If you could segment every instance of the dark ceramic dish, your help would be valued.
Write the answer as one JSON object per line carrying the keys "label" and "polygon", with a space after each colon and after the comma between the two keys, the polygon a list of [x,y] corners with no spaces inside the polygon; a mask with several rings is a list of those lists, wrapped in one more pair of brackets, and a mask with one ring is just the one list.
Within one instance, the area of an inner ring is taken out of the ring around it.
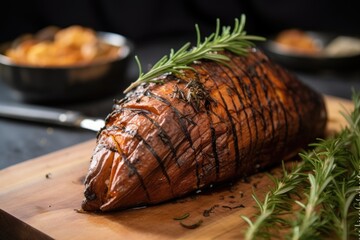
{"label": "dark ceramic dish", "polygon": [[[329,56],[321,55],[315,56],[295,53],[290,51],[283,50],[274,40],[271,36],[262,46],[267,55],[279,63],[287,67],[298,70],[311,70],[315,71],[322,70],[333,70],[337,71],[359,69],[360,65],[360,54],[352,54],[340,56]],[[326,33],[309,31],[311,32],[306,32],[319,42],[322,46],[326,46],[328,44],[338,36]]]}
{"label": "dark ceramic dish", "polygon": [[92,99],[114,94],[121,91],[126,88],[129,83],[126,79],[127,68],[129,59],[133,51],[133,46],[131,42],[123,36],[115,33],[97,32],[98,38],[109,44],[122,47],[118,58],[106,61],[86,65],[59,67],[40,67],[14,64],[2,53],[10,46],[10,42],[0,45],[0,80],[10,87],[16,97],[28,102],[65,102]]}

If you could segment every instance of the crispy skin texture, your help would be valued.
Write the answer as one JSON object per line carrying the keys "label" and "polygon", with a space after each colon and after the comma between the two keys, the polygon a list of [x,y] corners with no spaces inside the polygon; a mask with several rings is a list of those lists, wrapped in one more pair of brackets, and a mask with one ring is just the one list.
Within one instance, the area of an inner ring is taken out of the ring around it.
{"label": "crispy skin texture", "polygon": [[210,61],[202,61],[192,65],[196,72],[189,70],[182,76],[164,75],[164,84],[149,84],[138,88],[116,104],[113,111],[107,118],[106,127],[99,133],[96,146],[85,182],[85,198],[81,207],[87,211],[108,211],[158,203],[184,195],[212,184],[248,176],[276,164],[292,156],[299,150],[317,137],[323,134],[326,122],[326,113],[322,96],[301,83],[284,69],[270,61],[263,53],[256,49],[250,49],[248,56],[238,56],[225,52],[231,59],[228,66]]}

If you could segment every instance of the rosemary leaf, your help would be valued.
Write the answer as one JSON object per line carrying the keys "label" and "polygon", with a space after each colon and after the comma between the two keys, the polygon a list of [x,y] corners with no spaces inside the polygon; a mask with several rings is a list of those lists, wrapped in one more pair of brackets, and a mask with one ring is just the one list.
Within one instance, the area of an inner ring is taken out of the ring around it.
{"label": "rosemary leaf", "polygon": [[188,213],[186,213],[180,216],[175,217],[172,219],[177,220],[183,220],[189,217],[191,215]]}
{"label": "rosemary leaf", "polygon": [[175,68],[177,72],[181,69],[189,69],[188,65],[200,59],[206,59],[218,62],[224,64],[230,59],[219,52],[227,50],[239,55],[245,55],[250,47],[254,46],[253,41],[261,41],[266,40],[262,37],[250,35],[247,35],[244,30],[245,22],[245,15],[242,15],[240,19],[235,19],[235,23],[232,31],[230,26],[224,27],[220,27],[220,22],[217,18],[216,31],[209,36],[204,38],[203,42],[201,42],[201,36],[199,26],[195,25],[197,40],[197,45],[190,49],[191,44],[187,43],[181,47],[178,51],[170,50],[169,56],[164,56],[146,73],[142,72],[141,64],[137,56],[135,57],[139,70],[139,74],[138,79],[129,86],[123,93],[127,93],[141,84],[151,82],[162,82],[155,79],[163,74],[170,73],[174,73]]}
{"label": "rosemary leaf", "polygon": [[199,227],[203,222],[204,221],[200,219],[200,220],[197,221],[197,222],[189,224],[185,223],[182,221],[179,222],[182,227],[189,229],[194,229]]}
{"label": "rosemary leaf", "polygon": [[[249,225],[245,235],[245,239],[269,239],[275,236],[273,232],[269,233],[269,229],[280,228],[288,231],[285,239],[318,239],[324,235],[328,238],[345,240],[355,236],[355,232],[357,232],[356,223],[358,216],[359,203],[355,200],[359,192],[360,160],[360,93],[353,92],[354,112],[341,113],[348,122],[348,127],[340,131],[337,136],[324,140],[319,139],[317,143],[309,144],[315,149],[299,154],[303,161],[290,172],[284,171],[284,175],[281,179],[271,178],[275,185],[266,195],[262,202],[255,197],[259,212],[253,221],[246,217],[242,217]],[[284,208],[284,205],[293,206],[294,204],[300,206],[299,210],[288,219],[280,218],[291,212],[291,208]],[[300,185],[303,192],[303,199],[297,201],[290,196],[295,196]],[[285,237],[282,235],[275,238]]]}

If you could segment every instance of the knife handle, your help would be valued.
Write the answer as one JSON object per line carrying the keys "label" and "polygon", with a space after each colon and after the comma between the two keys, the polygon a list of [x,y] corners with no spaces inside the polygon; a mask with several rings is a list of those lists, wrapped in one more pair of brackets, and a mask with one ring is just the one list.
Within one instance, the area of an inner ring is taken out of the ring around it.
{"label": "knife handle", "polygon": [[8,118],[24,120],[36,122],[45,122],[51,124],[63,125],[68,126],[78,126],[83,117],[81,113],[74,111],[64,110],[60,109],[56,109],[48,107],[39,106],[22,104],[6,103],[0,103],[0,116]]}

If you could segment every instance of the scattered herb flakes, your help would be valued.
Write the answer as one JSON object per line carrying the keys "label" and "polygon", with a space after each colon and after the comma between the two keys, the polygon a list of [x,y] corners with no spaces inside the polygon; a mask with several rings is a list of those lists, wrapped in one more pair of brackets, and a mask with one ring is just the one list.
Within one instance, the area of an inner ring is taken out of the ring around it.
{"label": "scattered herb flakes", "polygon": [[242,204],[232,207],[232,209],[240,208],[244,208],[246,207]]}
{"label": "scattered herb flakes", "polygon": [[188,213],[186,213],[182,215],[177,217],[174,217],[173,220],[183,220],[189,217],[191,215]]}
{"label": "scattered herb flakes", "polygon": [[226,208],[227,209],[232,210],[232,207],[226,205],[222,205],[222,208]]}
{"label": "scattered herb flakes", "polygon": [[180,225],[185,228],[190,229],[194,229],[199,227],[203,222],[203,220],[201,219],[197,221],[197,222],[189,224],[185,223],[182,221],[179,222]]}
{"label": "scattered herb flakes", "polygon": [[209,217],[212,212],[213,214],[213,210],[218,207],[220,206],[217,204],[215,205],[214,205],[210,208],[203,211],[203,216],[205,217]]}
{"label": "scattered herb flakes", "polygon": [[244,208],[246,207],[242,204],[237,205],[232,207],[227,205],[222,205],[222,208],[225,208],[230,210],[240,208]]}

